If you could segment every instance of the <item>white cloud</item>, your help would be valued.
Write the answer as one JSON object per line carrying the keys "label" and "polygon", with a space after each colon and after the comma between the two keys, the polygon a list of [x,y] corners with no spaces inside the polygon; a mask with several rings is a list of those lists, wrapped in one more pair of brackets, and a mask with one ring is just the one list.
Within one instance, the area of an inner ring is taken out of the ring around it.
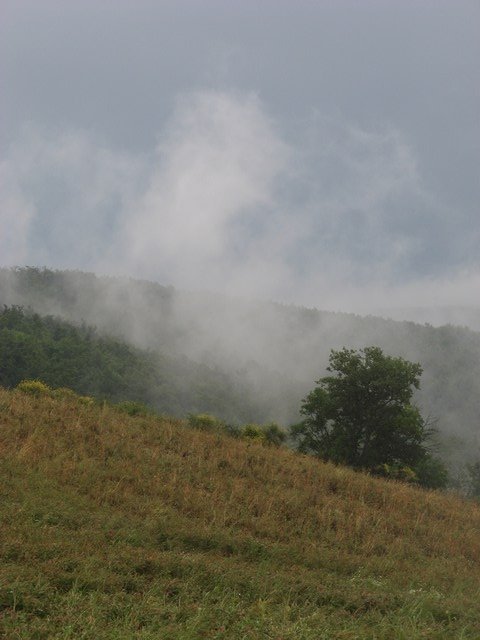
{"label": "white cloud", "polygon": [[400,132],[391,128],[367,132],[351,125],[314,115],[297,140],[287,143],[257,97],[220,92],[200,92],[183,96],[150,157],[115,152],[83,132],[46,132],[30,127],[10,149],[0,168],[0,247],[2,264],[23,263],[94,270],[144,277],[180,287],[223,291],[334,309],[365,311],[380,307],[471,304],[480,285],[479,263],[443,260],[448,243],[461,245],[465,235],[450,213],[424,188],[415,154]]}
{"label": "white cloud", "polygon": [[115,234],[121,214],[131,200],[138,181],[142,159],[116,153],[104,147],[84,132],[68,131],[47,132],[30,125],[24,129],[22,136],[10,147],[1,168],[2,182],[0,194],[2,204],[0,242],[5,243],[14,228],[15,241],[9,245],[8,261],[2,251],[2,263],[17,264],[27,263],[67,267],[93,267]]}
{"label": "white cloud", "polygon": [[287,162],[288,149],[275,132],[273,126],[254,96],[234,98],[221,93],[201,93],[182,100],[157,150],[147,189],[133,207],[124,225],[122,251],[132,272],[168,280],[184,286],[201,286],[222,287],[237,267],[250,234],[273,205],[273,184]]}

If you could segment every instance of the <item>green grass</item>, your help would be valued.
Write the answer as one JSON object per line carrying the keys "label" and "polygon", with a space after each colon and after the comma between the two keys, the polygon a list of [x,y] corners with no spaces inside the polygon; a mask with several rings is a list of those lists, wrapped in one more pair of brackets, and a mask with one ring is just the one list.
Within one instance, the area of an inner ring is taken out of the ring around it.
{"label": "green grass", "polygon": [[447,495],[375,479],[280,449],[189,428],[182,422],[145,415],[130,416],[121,410],[82,403],[76,397],[40,397],[0,390],[0,551],[0,636],[10,640],[90,639],[195,640],[203,638],[233,640],[427,639],[480,638],[480,508],[475,504]]}

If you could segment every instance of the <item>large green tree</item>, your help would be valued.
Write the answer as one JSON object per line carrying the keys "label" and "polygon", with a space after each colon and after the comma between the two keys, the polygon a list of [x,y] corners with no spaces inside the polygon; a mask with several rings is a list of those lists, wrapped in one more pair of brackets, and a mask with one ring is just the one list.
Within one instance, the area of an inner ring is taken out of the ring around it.
{"label": "large green tree", "polygon": [[421,366],[398,357],[386,356],[379,347],[372,346],[359,351],[345,349],[331,351],[327,376],[320,379],[315,389],[304,399],[301,412],[304,416],[303,421],[291,429],[301,451],[315,454],[324,459],[354,467],[377,472],[387,469],[409,468],[425,479],[425,484],[439,486],[445,483],[446,477],[442,465],[432,458],[427,445],[433,430],[412,401],[414,391],[419,388],[419,382],[422,371]]}

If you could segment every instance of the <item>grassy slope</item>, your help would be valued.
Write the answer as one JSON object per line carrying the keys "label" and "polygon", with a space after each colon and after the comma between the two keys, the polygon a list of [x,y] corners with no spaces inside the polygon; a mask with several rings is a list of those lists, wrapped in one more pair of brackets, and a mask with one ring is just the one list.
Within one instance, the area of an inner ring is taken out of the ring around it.
{"label": "grassy slope", "polygon": [[188,430],[180,422],[123,415],[113,409],[82,404],[74,398],[36,398],[0,389],[0,519],[2,523],[0,579],[0,634],[9,639],[196,639],[203,638],[292,640],[346,638],[390,639],[480,638],[480,507],[448,495],[424,492],[319,463],[311,458],[213,434]]}

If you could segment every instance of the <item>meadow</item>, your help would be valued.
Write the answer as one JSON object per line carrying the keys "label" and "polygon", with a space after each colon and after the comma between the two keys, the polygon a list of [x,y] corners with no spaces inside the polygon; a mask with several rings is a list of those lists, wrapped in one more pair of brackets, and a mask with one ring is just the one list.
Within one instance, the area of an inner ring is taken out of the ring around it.
{"label": "meadow", "polygon": [[68,392],[35,395],[0,388],[0,551],[0,637],[10,640],[197,640],[202,638],[220,640],[440,639],[480,638],[480,506],[453,494],[422,490],[402,483],[374,478],[279,447],[187,427],[185,421],[152,415],[130,415],[107,403],[99,404]]}

